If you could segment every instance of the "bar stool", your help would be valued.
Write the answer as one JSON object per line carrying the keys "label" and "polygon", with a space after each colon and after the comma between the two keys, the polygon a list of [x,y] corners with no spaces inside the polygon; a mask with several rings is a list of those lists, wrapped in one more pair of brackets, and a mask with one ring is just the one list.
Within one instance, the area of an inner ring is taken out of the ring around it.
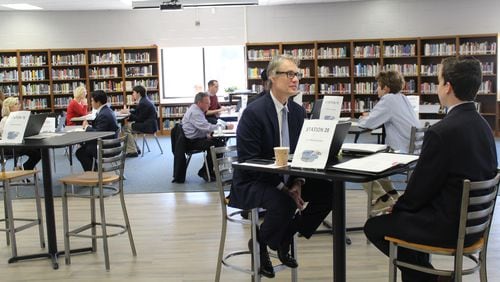
{"label": "bar stool", "polygon": [[[105,264],[106,270],[110,269],[109,253],[108,248],[108,238],[127,233],[133,256],[136,256],[136,251],[124,199],[123,188],[123,177],[126,153],[126,147],[127,135],[116,139],[98,139],[97,145],[98,156],[97,154],[98,172],[87,171],[77,175],[71,175],[58,180],[64,185],[62,196],[65,257],[66,264],[71,264],[70,253],[70,236],[88,238],[92,238],[92,250],[96,251],[96,239],[99,238],[103,240],[103,247],[105,258]],[[90,205],[91,223],[69,230],[68,197],[86,198],[90,200]],[[115,195],[119,195],[125,224],[117,224],[107,222],[105,214],[104,199]],[[68,188],[69,185],[81,186],[89,188],[87,193],[71,193]],[[96,222],[95,200],[99,200],[101,222]],[[101,235],[97,234],[96,225],[101,226]],[[92,234],[83,234],[81,233],[90,229]],[[115,229],[113,233],[108,232],[108,228]]]}
{"label": "bar stool", "polygon": [[[5,222],[5,228],[0,229],[0,231],[6,231],[6,239],[7,245],[11,245],[12,258],[9,259],[9,263],[13,262],[15,257],[17,257],[17,250],[16,233],[31,227],[38,225],[39,233],[40,247],[45,248],[44,232],[43,228],[42,217],[41,204],[39,192],[39,188],[37,174],[37,170],[24,170],[4,171],[4,165],[2,164],[2,170],[0,173],[0,180],[3,184],[2,190],[4,202],[5,218],[0,220],[1,221]],[[20,181],[24,180],[33,178],[36,209],[37,213],[37,217],[33,219],[23,218],[15,218],[13,212],[11,191],[13,187],[26,184],[20,183]],[[16,227],[15,224],[16,221],[26,222],[24,224]]]}
{"label": "bar stool", "polygon": [[[227,200],[223,189],[232,185],[232,162],[237,161],[236,150],[236,146],[216,147],[213,146],[209,149],[212,156],[216,181],[216,185],[218,189],[222,212],[222,225],[215,279],[216,282],[220,281],[222,266],[223,265],[232,269],[252,275],[252,281],[261,281],[260,266],[260,249],[257,237],[257,231],[259,223],[259,215],[258,208],[251,209],[250,220],[241,218],[241,210],[229,212],[227,208]],[[240,224],[250,225],[252,242],[251,246],[252,250],[239,250],[224,254],[225,243],[227,230],[227,222],[241,223]],[[233,264],[228,260],[241,255],[251,255],[252,263],[251,268],[244,267]],[[291,270],[291,281],[297,282],[297,267]],[[273,267],[275,272],[287,269],[286,265],[280,264]],[[295,238],[292,243],[292,248],[291,252],[292,256],[297,257]],[[273,257],[277,257],[275,254],[269,254]],[[221,156],[218,159],[217,155]]]}

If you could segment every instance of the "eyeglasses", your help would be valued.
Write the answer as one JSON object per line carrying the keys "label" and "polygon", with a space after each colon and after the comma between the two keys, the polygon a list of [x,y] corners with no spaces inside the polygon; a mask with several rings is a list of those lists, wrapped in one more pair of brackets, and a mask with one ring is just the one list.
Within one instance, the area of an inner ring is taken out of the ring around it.
{"label": "eyeglasses", "polygon": [[276,74],[286,74],[286,75],[289,79],[293,79],[296,75],[298,79],[301,79],[302,78],[302,74],[298,72],[288,71],[287,72],[277,71]]}

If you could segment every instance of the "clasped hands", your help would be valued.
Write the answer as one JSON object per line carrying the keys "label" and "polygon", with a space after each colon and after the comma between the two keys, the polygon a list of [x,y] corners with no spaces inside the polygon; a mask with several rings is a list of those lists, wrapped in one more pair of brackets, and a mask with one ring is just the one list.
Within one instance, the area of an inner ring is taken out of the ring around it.
{"label": "clasped hands", "polygon": [[305,207],[305,203],[301,196],[302,181],[298,180],[293,181],[293,182],[290,187],[285,186],[283,190],[286,193],[295,201],[297,207],[301,212]]}

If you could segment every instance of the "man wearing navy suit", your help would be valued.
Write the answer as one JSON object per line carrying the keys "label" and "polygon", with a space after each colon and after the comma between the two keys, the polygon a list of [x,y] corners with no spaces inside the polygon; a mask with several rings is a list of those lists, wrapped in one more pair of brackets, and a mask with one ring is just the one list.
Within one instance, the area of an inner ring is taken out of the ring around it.
{"label": "man wearing navy suit", "polygon": [[[392,213],[369,219],[365,225],[365,233],[369,240],[387,256],[389,251],[389,243],[383,239],[385,235],[417,243],[445,247],[455,247],[457,241],[463,180],[480,181],[492,178],[496,175],[497,165],[497,156],[495,143],[490,126],[477,111],[473,102],[475,98],[482,81],[481,63],[473,58],[452,58],[443,59],[438,76],[438,94],[440,103],[449,109],[445,117],[426,132],[419,160],[404,193],[393,207]],[[431,267],[428,255],[400,247],[397,254],[400,260]],[[401,268],[403,281],[452,281],[445,278]],[[474,234],[465,238],[466,246],[475,243],[483,234]]]}
{"label": "man wearing navy suit", "polygon": [[[331,210],[332,192],[330,183],[320,180],[298,178],[274,174],[240,170],[234,172],[229,205],[236,208],[247,209],[262,207],[267,210],[264,220],[260,227],[258,239],[260,245],[261,267],[261,274],[270,278],[274,277],[274,272],[266,246],[278,251],[278,256],[282,263],[293,268],[298,266],[297,262],[289,253],[290,242],[296,232],[300,232],[304,237],[309,238]],[[296,94],[299,80],[298,61],[293,57],[282,55],[273,58],[267,69],[271,86],[270,95],[265,95],[251,103],[244,111],[237,127],[237,148],[239,161],[243,162],[249,159],[258,158],[271,159],[274,155],[274,147],[285,146],[290,148],[290,153],[294,152],[306,114],[305,109],[288,98]],[[308,207],[304,209],[304,201],[309,201]],[[296,208],[302,210],[301,214],[296,214]]]}
{"label": "man wearing navy suit", "polygon": [[[92,99],[91,101],[93,109],[97,110],[96,116],[91,127],[86,120],[83,123],[83,127],[87,132],[98,131],[108,131],[117,132],[118,126],[114,112],[107,106],[107,96],[105,92],[101,90],[92,91]],[[82,166],[84,171],[92,171],[93,160],[97,158],[97,146],[95,141],[83,143],[81,147],[77,150],[75,154]],[[115,136],[108,138],[117,138],[116,133]]]}
{"label": "man wearing navy suit", "polygon": [[155,133],[158,129],[157,113],[154,105],[148,97],[147,92],[145,87],[141,85],[135,85],[132,90],[132,97],[134,101],[138,101],[137,105],[135,109],[122,109],[119,113],[129,114],[128,121],[133,122],[130,124],[126,124],[122,129],[125,135],[128,135],[127,148],[127,157],[137,157],[140,150],[137,149],[134,137],[131,131],[136,131],[146,133]]}

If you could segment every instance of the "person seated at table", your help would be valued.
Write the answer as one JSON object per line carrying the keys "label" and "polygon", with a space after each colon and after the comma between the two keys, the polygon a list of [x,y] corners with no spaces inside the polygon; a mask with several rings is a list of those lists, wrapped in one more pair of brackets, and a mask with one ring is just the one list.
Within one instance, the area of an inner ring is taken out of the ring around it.
{"label": "person seated at table", "polygon": [[157,113],[154,105],[150,99],[148,98],[146,88],[140,85],[135,85],[132,90],[132,95],[133,101],[137,104],[135,109],[124,108],[119,112],[123,114],[129,114],[128,120],[130,123],[125,124],[122,128],[122,132],[126,135],[128,135],[127,148],[127,157],[137,157],[140,151],[136,146],[136,143],[132,131],[147,133],[155,133],[158,129]]}
{"label": "person seated at table", "polygon": [[[482,82],[482,74],[480,62],[472,57],[451,57],[443,60],[439,69],[437,90],[440,103],[448,108],[448,112],[442,120],[429,128],[425,135],[419,159],[409,181],[406,191],[398,200],[392,209],[392,213],[372,218],[367,221],[364,228],[366,236],[379,250],[388,256],[389,242],[384,239],[385,235],[403,240],[423,244],[448,248],[456,247],[463,185],[463,180],[480,181],[493,178],[497,171],[497,155],[495,142],[490,125],[477,111],[474,104],[475,97]],[[401,247],[398,251],[398,260],[432,268],[428,255]],[[401,267],[403,281],[451,281],[452,279],[419,272]],[[483,234],[478,233],[465,236],[465,248],[475,243]]]}
{"label": "person seated at table", "polygon": [[[17,148],[13,150],[7,148],[3,150],[6,157],[15,157],[24,155],[28,156],[28,160],[22,164],[22,169],[27,170],[33,170],[38,162],[41,160],[41,154],[40,150],[32,149],[24,149]],[[14,97],[8,97],[3,101],[2,110],[2,119],[0,122],[0,139],[3,132],[3,130],[11,112],[20,111],[20,106],[18,98]]]}
{"label": "person seated at table", "polygon": [[[105,92],[101,90],[97,90],[91,93],[91,102],[92,106],[97,112],[94,120],[90,126],[87,120],[83,121],[83,129],[88,132],[101,131],[108,131],[117,132],[118,126],[114,111],[107,106],[107,96]],[[80,148],[76,151],[75,155],[80,162],[84,171],[91,171],[95,159],[97,159],[97,145],[96,141],[92,141],[83,143]],[[117,138],[116,132],[115,135],[107,138]],[[96,171],[97,166],[93,167]]]}
{"label": "person seated at table", "polygon": [[[205,115],[210,105],[210,101],[209,94],[205,92],[200,92],[195,95],[194,103],[188,109],[184,115],[181,123],[187,142],[187,150],[202,150],[207,152],[206,158],[211,177],[211,181],[215,179],[214,174],[212,160],[209,150],[211,146],[219,147],[225,145],[225,142],[221,139],[212,137],[213,132],[221,125],[213,124],[209,123],[205,117]],[[208,181],[208,177],[205,165],[204,163],[198,172],[198,175],[206,181]],[[235,125],[231,124],[227,124],[227,129],[233,129]]]}
{"label": "person seated at table", "polygon": [[[267,210],[258,233],[258,239],[260,246],[261,274],[270,278],[274,277],[274,270],[268,254],[267,246],[277,251],[280,261],[285,265],[295,269],[299,264],[289,253],[291,241],[295,233],[300,232],[305,238],[310,238],[314,232],[331,210],[332,204],[332,184],[328,181],[316,179],[306,179],[272,173],[267,173],[235,169],[233,176],[233,183],[230,193],[229,206],[245,210],[262,207]],[[299,77],[298,60],[288,55],[279,55],[272,58],[267,68],[267,73],[270,80],[270,95],[265,95],[250,104],[243,113],[237,128],[237,150],[239,162],[257,158],[264,159],[273,159],[275,146],[289,147],[289,152],[293,154],[295,150],[306,114],[305,109],[290,98],[296,94],[298,90]],[[305,200],[310,203],[305,207]],[[298,208],[302,213],[296,213]]]}
{"label": "person seated at table", "polygon": [[75,117],[79,117],[87,115],[88,109],[87,100],[86,95],[87,97],[87,92],[85,86],[82,85],[74,89],[73,98],[68,105],[67,110],[66,121],[66,125],[71,126],[76,125],[75,123],[70,120]]}
{"label": "person seated at table", "polygon": [[[377,85],[377,94],[380,99],[369,114],[365,113],[360,117],[359,126],[361,127],[373,129],[384,126],[386,134],[386,144],[393,150],[403,153],[407,153],[409,148],[411,129],[412,126],[419,127],[420,124],[417,116],[409,100],[401,91],[405,83],[403,76],[398,71],[382,71],[376,77]],[[363,183],[363,188],[367,191],[371,185],[373,198],[372,207],[372,211],[377,213],[388,210],[399,196],[399,193],[395,190],[390,178],[384,178],[368,183]]]}
{"label": "person seated at table", "polygon": [[217,124],[217,120],[221,113],[222,112],[226,110],[226,108],[221,106],[218,101],[217,93],[219,89],[219,85],[217,80],[210,80],[208,83],[208,92],[210,100],[210,105],[208,109],[205,114],[207,121],[213,124]]}

